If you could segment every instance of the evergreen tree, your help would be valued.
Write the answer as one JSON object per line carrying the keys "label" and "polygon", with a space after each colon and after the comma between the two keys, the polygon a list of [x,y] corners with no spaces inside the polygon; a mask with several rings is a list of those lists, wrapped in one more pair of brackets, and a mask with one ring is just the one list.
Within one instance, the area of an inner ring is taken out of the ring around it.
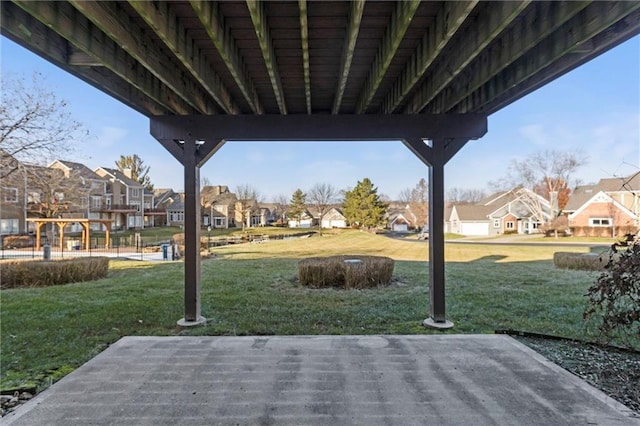
{"label": "evergreen tree", "polygon": [[293,194],[289,205],[289,209],[288,213],[289,217],[295,218],[298,222],[298,226],[299,225],[303,214],[306,208],[306,195],[301,189],[297,189]]}
{"label": "evergreen tree", "polygon": [[343,206],[343,213],[350,224],[369,229],[378,227],[385,224],[385,215],[388,205],[382,201],[370,179],[366,178],[356,184],[355,188],[345,193],[345,200]]}
{"label": "evergreen tree", "polygon": [[131,178],[144,186],[147,190],[153,190],[153,185],[148,174],[151,167],[145,165],[143,160],[136,154],[127,156],[121,155],[119,160],[115,161],[116,166],[122,173],[126,169],[131,169]]}

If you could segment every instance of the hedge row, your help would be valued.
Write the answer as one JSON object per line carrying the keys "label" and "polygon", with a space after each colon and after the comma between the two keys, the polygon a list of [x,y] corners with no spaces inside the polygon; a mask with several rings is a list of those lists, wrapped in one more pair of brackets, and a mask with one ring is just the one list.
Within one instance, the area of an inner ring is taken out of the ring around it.
{"label": "hedge row", "polygon": [[390,284],[395,263],[392,258],[376,256],[359,256],[341,255],[343,256],[319,257],[309,258],[300,260],[298,264],[298,277],[301,284],[306,286],[318,288],[327,287],[358,288],[366,288]]}
{"label": "hedge row", "polygon": [[19,261],[21,260],[3,261],[0,267],[0,289],[7,289],[29,287],[42,287],[94,280],[106,277],[108,272],[109,258],[105,257],[86,257],[80,258],[46,261],[40,260]]}
{"label": "hedge row", "polygon": [[582,270],[595,271],[603,270],[609,259],[609,253],[604,253],[600,254],[594,253],[557,252],[556,252],[553,257],[554,265],[559,268]]}

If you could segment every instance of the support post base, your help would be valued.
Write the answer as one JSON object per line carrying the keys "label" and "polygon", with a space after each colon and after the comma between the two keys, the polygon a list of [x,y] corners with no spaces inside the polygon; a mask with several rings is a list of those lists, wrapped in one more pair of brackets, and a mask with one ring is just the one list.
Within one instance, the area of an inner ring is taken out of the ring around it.
{"label": "support post base", "polygon": [[188,321],[184,318],[181,319],[177,321],[177,325],[181,326],[182,327],[191,327],[195,326],[206,325],[206,318],[201,316],[197,320],[193,321]]}
{"label": "support post base", "polygon": [[423,326],[431,328],[442,329],[449,329],[453,327],[454,323],[450,321],[446,320],[443,322],[439,322],[435,321],[431,318],[428,318],[423,321]]}

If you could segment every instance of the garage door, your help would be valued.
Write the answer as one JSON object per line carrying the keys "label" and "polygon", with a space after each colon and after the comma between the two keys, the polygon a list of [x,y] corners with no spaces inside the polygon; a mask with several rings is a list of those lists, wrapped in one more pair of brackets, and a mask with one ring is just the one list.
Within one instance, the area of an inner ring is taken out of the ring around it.
{"label": "garage door", "polygon": [[460,223],[460,233],[464,235],[475,236],[475,235],[480,236],[489,235],[489,223]]}

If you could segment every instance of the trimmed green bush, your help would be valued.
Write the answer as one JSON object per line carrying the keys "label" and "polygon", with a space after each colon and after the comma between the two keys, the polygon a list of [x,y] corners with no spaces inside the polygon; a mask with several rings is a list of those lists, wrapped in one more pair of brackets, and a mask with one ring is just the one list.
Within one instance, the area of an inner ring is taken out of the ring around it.
{"label": "trimmed green bush", "polygon": [[94,280],[106,277],[108,272],[109,258],[105,257],[82,257],[84,258],[65,259],[49,261],[38,260],[20,261],[13,260],[0,262],[0,289],[7,289],[29,287],[42,287]]}
{"label": "trimmed green bush", "polygon": [[554,265],[558,268],[593,271],[603,270],[609,260],[607,253],[600,254],[594,253],[583,253],[561,252],[556,252],[553,257]]}
{"label": "trimmed green bush", "polygon": [[394,260],[388,257],[374,256],[343,255],[339,256],[306,258],[299,261],[298,266],[298,277],[301,285],[317,288],[329,287],[352,288],[357,289],[375,287],[381,285],[387,285],[391,282],[394,266]]}

